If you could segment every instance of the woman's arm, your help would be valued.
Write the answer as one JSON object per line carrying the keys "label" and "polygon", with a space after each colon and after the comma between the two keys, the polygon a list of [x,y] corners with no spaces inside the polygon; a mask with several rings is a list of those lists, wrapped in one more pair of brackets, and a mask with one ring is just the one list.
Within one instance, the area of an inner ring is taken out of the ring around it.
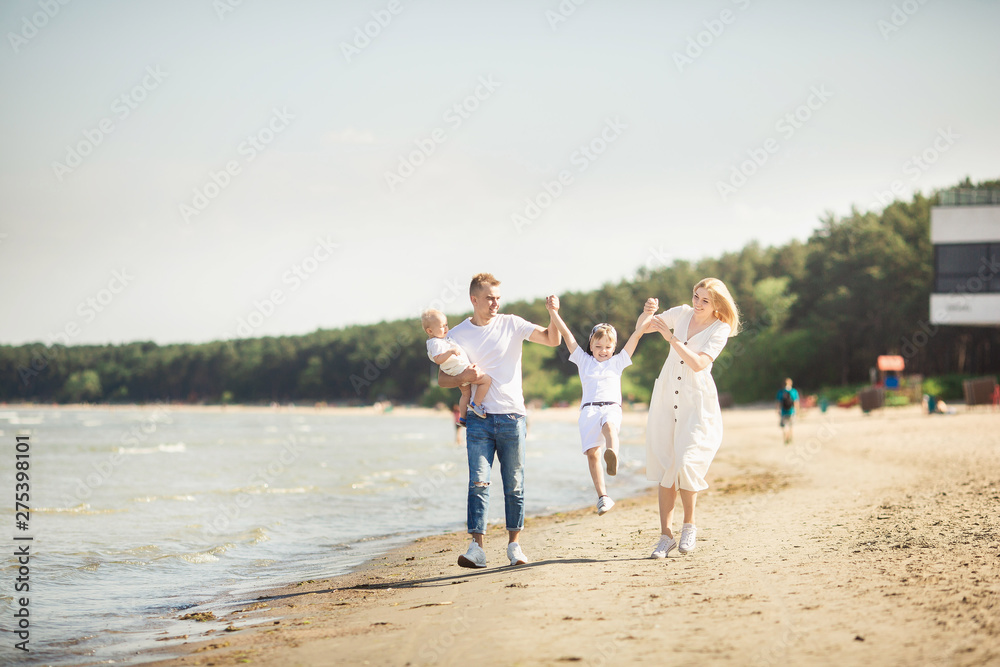
{"label": "woman's arm", "polygon": [[658,316],[653,318],[652,328],[659,331],[663,336],[671,345],[672,349],[675,349],[685,362],[695,373],[705,369],[714,361],[711,356],[703,352],[696,353],[689,348],[678,338],[673,333],[661,318]]}

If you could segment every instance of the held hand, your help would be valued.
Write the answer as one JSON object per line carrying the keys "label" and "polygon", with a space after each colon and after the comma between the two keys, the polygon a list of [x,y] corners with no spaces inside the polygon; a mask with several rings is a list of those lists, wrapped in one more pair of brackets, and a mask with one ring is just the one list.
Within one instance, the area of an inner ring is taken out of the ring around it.
{"label": "held hand", "polygon": [[546,298],[546,309],[550,311],[558,311],[560,307],[559,296],[551,295]]}
{"label": "held hand", "polygon": [[663,335],[663,337],[669,341],[673,335],[670,329],[659,315],[652,318],[651,326],[653,330],[657,331]]}
{"label": "held hand", "polygon": [[658,309],[658,299],[651,297],[646,300],[644,307],[644,313],[655,314]]}
{"label": "held hand", "polygon": [[652,312],[645,309],[639,316],[636,323],[635,330],[643,334],[648,333],[651,329],[652,320],[654,316]]}

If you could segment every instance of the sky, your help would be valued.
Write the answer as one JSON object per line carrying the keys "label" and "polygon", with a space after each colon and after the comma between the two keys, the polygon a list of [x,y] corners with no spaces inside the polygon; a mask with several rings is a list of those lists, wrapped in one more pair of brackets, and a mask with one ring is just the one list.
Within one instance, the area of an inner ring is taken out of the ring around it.
{"label": "sky", "polygon": [[821,3],[746,0],[670,1],[622,0],[461,1],[177,0],[166,2],[8,0],[0,12],[0,344],[170,343],[295,334],[415,316],[431,305],[453,315],[468,310],[467,281],[478,271],[495,273],[506,301],[593,289],[681,259],[713,257],[756,241],[767,247],[809,237],[824,214],[879,209],[894,198],[1000,175],[999,3],[991,0],[874,0]]}

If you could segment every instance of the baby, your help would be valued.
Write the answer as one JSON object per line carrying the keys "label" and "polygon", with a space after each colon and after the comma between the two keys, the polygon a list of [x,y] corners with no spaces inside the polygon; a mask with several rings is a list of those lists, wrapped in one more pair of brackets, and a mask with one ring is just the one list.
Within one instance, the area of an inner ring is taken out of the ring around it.
{"label": "baby", "polygon": [[[452,376],[457,376],[472,364],[462,349],[453,341],[446,337],[449,329],[445,315],[437,309],[427,309],[421,315],[421,323],[428,336],[426,344],[428,356],[445,373]],[[484,376],[477,384],[474,400],[470,400],[471,390],[468,382],[460,386],[461,398],[459,404],[459,423],[464,425],[467,412],[470,408],[477,417],[485,418],[487,414],[481,405],[492,383],[490,376]]]}

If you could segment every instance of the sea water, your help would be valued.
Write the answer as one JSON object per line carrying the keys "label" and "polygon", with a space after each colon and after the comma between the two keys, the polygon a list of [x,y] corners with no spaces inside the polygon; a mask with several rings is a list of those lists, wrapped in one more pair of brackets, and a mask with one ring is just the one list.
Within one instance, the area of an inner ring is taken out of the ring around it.
{"label": "sea water", "polygon": [[[106,661],[133,663],[151,658],[141,651],[170,644],[155,640],[204,630],[178,618],[190,609],[206,610],[222,600],[252,600],[260,589],[345,573],[370,558],[421,535],[465,529],[468,472],[464,446],[456,444],[451,413],[352,413],[299,409],[195,411],[162,406],[84,409],[0,407],[0,499],[1,542],[7,542],[0,586],[0,662],[26,664],[85,664]],[[531,516],[592,505],[596,499],[574,421],[534,419],[529,414],[525,477],[526,512]],[[622,429],[622,461],[608,489],[617,499],[645,489],[640,429]],[[30,528],[17,531],[14,508],[16,435],[30,435]],[[30,654],[15,649],[13,614],[26,594],[30,601]],[[15,545],[31,544],[29,593],[14,592],[18,571]],[[505,522],[497,464],[490,508],[490,524]],[[33,541],[13,541],[14,536],[32,536]]]}

